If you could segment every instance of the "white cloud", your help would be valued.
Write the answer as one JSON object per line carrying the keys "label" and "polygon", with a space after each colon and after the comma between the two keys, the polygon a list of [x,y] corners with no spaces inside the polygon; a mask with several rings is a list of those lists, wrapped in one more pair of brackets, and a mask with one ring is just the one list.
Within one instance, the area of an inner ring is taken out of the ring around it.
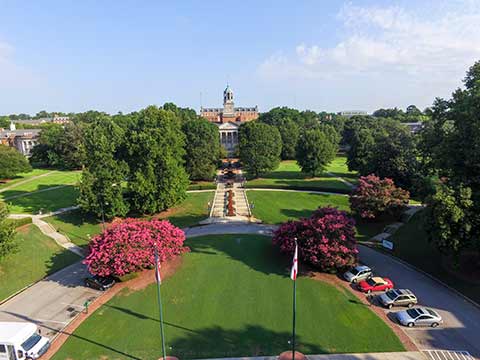
{"label": "white cloud", "polygon": [[[385,82],[398,83],[412,82],[423,87],[423,91],[440,88],[441,92],[430,96],[443,95],[458,85],[468,67],[480,58],[480,2],[472,0],[444,3],[436,2],[422,13],[396,6],[384,7],[364,7],[347,4],[342,8],[337,17],[341,25],[343,37],[333,47],[324,47],[319,44],[298,44],[294,51],[273,55],[264,61],[259,68],[259,73],[266,79],[276,79],[288,77],[301,77],[306,81],[310,79],[330,79],[354,81],[355,77],[361,77],[363,81],[381,76]],[[409,92],[422,90],[409,88]]]}

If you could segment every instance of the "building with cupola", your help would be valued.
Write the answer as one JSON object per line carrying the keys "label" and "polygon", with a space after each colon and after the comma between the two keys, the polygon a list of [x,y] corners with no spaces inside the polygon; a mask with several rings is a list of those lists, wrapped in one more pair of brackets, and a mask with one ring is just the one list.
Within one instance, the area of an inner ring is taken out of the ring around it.
{"label": "building with cupola", "polygon": [[231,88],[227,85],[223,93],[223,108],[213,108],[201,107],[200,115],[218,126],[220,135],[220,140],[222,145],[226,150],[229,156],[232,156],[238,145],[238,129],[241,123],[257,119],[259,115],[258,110],[258,106],[252,107],[234,107],[234,94]]}

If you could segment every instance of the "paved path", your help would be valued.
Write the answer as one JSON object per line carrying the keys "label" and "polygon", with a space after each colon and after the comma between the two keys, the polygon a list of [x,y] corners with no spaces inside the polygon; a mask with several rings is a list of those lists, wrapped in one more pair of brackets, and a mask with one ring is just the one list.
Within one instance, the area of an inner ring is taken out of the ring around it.
{"label": "paved path", "polygon": [[4,192],[23,184],[42,177],[47,176],[55,172],[56,171],[51,171],[46,173],[32,177],[18,182],[4,188],[0,189],[0,193]]}
{"label": "paved path", "polygon": [[233,234],[250,234],[267,235],[271,235],[273,231],[278,227],[274,225],[267,225],[251,223],[237,223],[231,222],[229,223],[216,223],[208,225],[188,228],[184,229],[185,233],[187,237],[194,237],[206,235]]}
{"label": "paved path", "polygon": [[356,187],[357,186],[353,184],[342,177],[340,177],[330,172],[326,172],[328,176],[330,176],[337,179],[345,184],[349,187],[352,188]]}
{"label": "paved path", "polygon": [[88,273],[85,265],[80,262],[77,262],[40,281],[14,297],[0,306],[0,321],[27,321],[39,324],[43,334],[51,338],[68,324],[79,311],[83,311],[85,301],[90,301],[99,296],[101,292],[87,288],[83,286],[83,279]]}
{"label": "paved path", "polygon": [[441,314],[445,323],[437,328],[403,328],[419,348],[424,350],[435,349],[464,350],[468,351],[474,356],[480,359],[480,309],[438,282],[391,257],[364,246],[360,246],[360,260],[373,268],[377,274],[391,277],[397,288],[407,288],[413,291],[419,299],[419,304],[434,308]]}

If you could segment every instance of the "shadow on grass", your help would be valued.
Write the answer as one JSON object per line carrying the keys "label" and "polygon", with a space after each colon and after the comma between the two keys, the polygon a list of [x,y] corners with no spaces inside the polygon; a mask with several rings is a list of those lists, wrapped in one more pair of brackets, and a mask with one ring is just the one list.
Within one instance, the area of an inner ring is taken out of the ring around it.
{"label": "shadow on grass", "polygon": [[214,256],[220,252],[226,255],[233,260],[239,261],[257,271],[267,274],[275,274],[283,276],[288,276],[288,260],[278,252],[271,243],[271,238],[262,236],[242,235],[218,235],[216,236],[209,236],[187,239],[186,245],[190,247],[192,253],[196,252]]}
{"label": "shadow on grass", "polygon": [[197,224],[201,221],[206,219],[208,216],[208,214],[204,214],[200,215],[179,215],[177,216],[173,215],[167,218],[174,225],[180,228],[183,228],[192,226]]}

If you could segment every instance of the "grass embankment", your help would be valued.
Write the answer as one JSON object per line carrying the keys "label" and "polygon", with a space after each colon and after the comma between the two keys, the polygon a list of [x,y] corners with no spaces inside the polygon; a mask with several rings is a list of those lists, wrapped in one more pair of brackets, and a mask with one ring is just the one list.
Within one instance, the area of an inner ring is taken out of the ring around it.
{"label": "grass embankment", "polygon": [[468,281],[465,276],[457,276],[454,271],[448,269],[442,260],[442,256],[434,246],[428,240],[426,232],[423,225],[423,213],[419,212],[413,216],[409,222],[400,228],[397,232],[392,235],[391,240],[394,244],[393,254],[398,257],[432,275],[480,304],[480,283],[476,282]]}
{"label": "grass embankment", "polygon": [[[355,173],[349,172],[345,161],[345,157],[338,156],[327,168],[325,173],[321,176],[312,178],[301,172],[300,168],[294,160],[282,161],[277,169],[266,174],[260,178],[247,181],[247,187],[252,188],[269,188],[292,189],[296,189],[350,193],[351,187],[340,180],[339,178],[345,178],[348,182],[356,177]],[[329,171],[333,175],[328,175]]]}
{"label": "grass embankment", "polygon": [[[173,276],[164,280],[162,284],[162,292],[164,307],[166,341],[168,353],[183,359],[274,355],[288,349],[291,332],[291,299],[292,283],[288,275],[289,259],[282,258],[271,245],[271,240],[267,237],[248,235],[220,235],[188,239],[187,245],[193,250],[184,256],[182,265]],[[299,277],[297,284],[297,334],[298,350],[308,354],[395,351],[404,351],[403,346],[387,325],[347,290],[340,290],[328,284],[305,277]],[[79,327],[54,357],[54,359],[157,359],[161,356],[156,289],[155,285],[150,285],[146,289],[135,292],[124,291],[100,308]]]}
{"label": "grass embankment", "polygon": [[35,178],[31,177],[24,182],[15,184],[7,190],[0,193],[0,199],[6,202],[9,206],[11,213],[23,213],[36,214],[40,212],[47,212],[74,205],[79,192],[75,186],[80,177],[80,172],[76,171],[51,171],[46,175]]}
{"label": "grass embankment", "polygon": [[[79,210],[72,211],[43,219],[49,223],[58,231],[68,236],[72,242],[79,246],[83,247],[87,245],[91,237],[101,232],[102,228],[101,221],[95,217],[82,214]],[[213,192],[204,192],[200,193],[193,193],[187,194],[187,198],[180,204],[158,215],[159,218],[164,218],[169,220],[175,225],[181,228],[194,225],[200,221],[208,217],[208,210],[207,206],[209,201],[212,201],[214,194]]]}
{"label": "grass embankment", "polygon": [[4,299],[26,286],[58,270],[79,260],[81,258],[69,251],[57,245],[54,240],[42,234],[36,226],[32,225],[27,225],[18,229],[15,240],[18,245],[17,250],[13,253],[0,260],[0,300]]}

